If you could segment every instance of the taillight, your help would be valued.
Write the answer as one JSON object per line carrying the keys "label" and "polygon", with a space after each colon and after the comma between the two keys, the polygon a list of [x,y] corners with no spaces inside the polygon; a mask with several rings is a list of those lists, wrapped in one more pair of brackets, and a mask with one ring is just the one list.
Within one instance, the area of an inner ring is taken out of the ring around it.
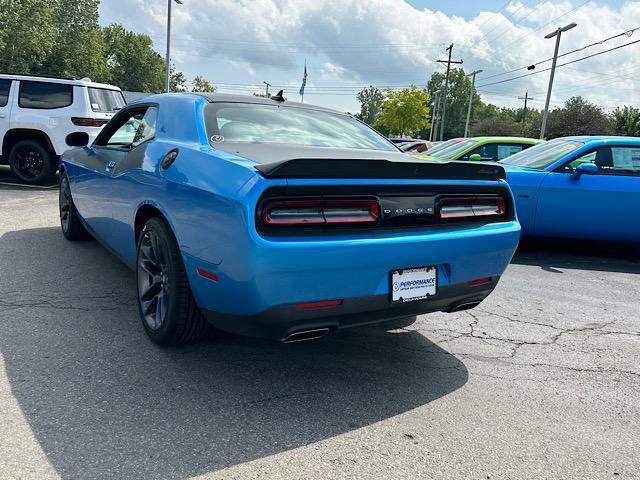
{"label": "taillight", "polygon": [[506,203],[503,197],[456,197],[444,198],[440,200],[438,212],[439,217],[444,219],[451,218],[466,218],[473,217],[502,216],[506,211]]}
{"label": "taillight", "polygon": [[89,118],[81,117],[71,117],[71,121],[74,125],[78,126],[89,127],[101,127],[109,121],[106,119]]}
{"label": "taillight", "polygon": [[371,224],[377,222],[379,215],[379,207],[376,200],[368,200],[333,199],[329,200],[283,200],[267,201],[262,207],[262,220],[265,226],[320,225],[351,224]]}

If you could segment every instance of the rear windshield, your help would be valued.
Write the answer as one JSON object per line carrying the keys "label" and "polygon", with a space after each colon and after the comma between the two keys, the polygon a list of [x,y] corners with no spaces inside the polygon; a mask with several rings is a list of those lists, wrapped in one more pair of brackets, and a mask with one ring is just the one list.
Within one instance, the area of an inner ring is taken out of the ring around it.
{"label": "rear windshield", "polygon": [[114,112],[124,107],[126,103],[123,95],[120,91],[107,89],[89,87],[88,89],[91,108],[94,112]]}
{"label": "rear windshield", "polygon": [[309,146],[382,150],[399,152],[392,143],[372,129],[361,122],[349,116],[299,107],[289,107],[285,105],[270,105],[239,103],[210,103],[205,108],[205,119],[208,135],[212,142],[219,144],[226,142],[241,143],[276,144],[285,144]]}
{"label": "rear windshield", "polygon": [[504,159],[501,163],[523,167],[532,169],[543,170],[559,160],[567,154],[585,145],[581,142],[569,140],[556,139],[545,143],[534,146]]}

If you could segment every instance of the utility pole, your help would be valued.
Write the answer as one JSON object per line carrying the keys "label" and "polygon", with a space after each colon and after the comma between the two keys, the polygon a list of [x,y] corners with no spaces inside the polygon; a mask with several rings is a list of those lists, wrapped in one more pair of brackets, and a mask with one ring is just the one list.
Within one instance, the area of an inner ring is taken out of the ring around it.
{"label": "utility pole", "polygon": [[469,102],[466,120],[465,128],[464,133],[464,137],[467,137],[468,131],[469,129],[470,117],[472,106],[473,95],[475,91],[475,81],[476,75],[482,72],[484,70],[478,70],[471,72],[468,76],[472,76],[472,84],[470,90],[469,98]]}
{"label": "utility pole", "polygon": [[561,36],[562,33],[571,29],[578,25],[575,23],[571,23],[559,28],[543,37],[546,39],[556,37],[555,49],[550,73],[549,82],[542,122],[540,135],[540,139],[544,140],[549,109],[552,88],[558,54]]}
{"label": "utility pole", "polygon": [[443,98],[442,102],[443,102],[441,110],[442,112],[440,123],[440,140],[443,141],[443,134],[445,122],[446,112],[446,103],[447,99],[450,68],[451,64],[461,64],[464,62],[462,60],[458,61],[452,61],[451,59],[453,47],[453,43],[446,49],[448,52],[448,60],[437,60],[437,62],[442,63],[446,63],[447,65]]}
{"label": "utility pole", "polygon": [[430,131],[429,140],[430,142],[436,140],[437,134],[433,132],[437,132],[438,114],[438,107],[440,92],[440,90],[436,90],[434,93],[434,97],[431,127]]}
{"label": "utility pole", "polygon": [[522,123],[523,124],[522,129],[522,135],[525,136],[526,125],[527,103],[528,100],[535,100],[531,97],[528,97],[528,91],[526,91],[524,97],[516,97],[519,99],[524,100],[523,116]]}
{"label": "utility pole", "polygon": [[266,98],[269,98],[269,87],[273,85],[265,81],[262,82],[266,85],[266,90],[265,95],[266,93]]}
{"label": "utility pole", "polygon": [[169,93],[170,91],[170,46],[171,24],[171,12],[172,2],[174,1],[178,4],[182,6],[183,2],[182,0],[168,0],[167,25],[167,31],[166,54],[166,79],[165,77],[166,85],[166,92]]}

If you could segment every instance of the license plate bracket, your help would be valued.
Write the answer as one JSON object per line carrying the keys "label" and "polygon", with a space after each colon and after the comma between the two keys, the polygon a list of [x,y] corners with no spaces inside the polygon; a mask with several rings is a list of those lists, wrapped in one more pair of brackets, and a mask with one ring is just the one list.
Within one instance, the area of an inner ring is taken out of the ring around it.
{"label": "license plate bracket", "polygon": [[390,281],[390,302],[393,304],[404,303],[421,300],[434,296],[437,292],[437,269],[434,265],[433,266],[417,267],[406,269],[402,269],[392,270],[389,275]]}

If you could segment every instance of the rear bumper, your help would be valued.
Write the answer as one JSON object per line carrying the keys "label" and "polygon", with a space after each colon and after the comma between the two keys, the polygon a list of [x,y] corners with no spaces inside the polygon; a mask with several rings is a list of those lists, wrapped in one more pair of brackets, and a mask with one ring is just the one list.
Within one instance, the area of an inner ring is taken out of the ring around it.
{"label": "rear bumper", "polygon": [[439,311],[450,311],[471,308],[479,303],[491,293],[497,284],[499,277],[493,277],[490,282],[480,285],[472,286],[467,283],[442,286],[438,290],[436,295],[429,299],[392,305],[388,295],[375,295],[344,299],[340,305],[313,309],[301,309],[294,305],[283,305],[271,308],[259,314],[247,316],[232,315],[203,309],[206,318],[214,327],[237,334],[286,341],[292,334],[309,330],[318,330],[327,329],[332,332],[339,329],[377,323],[404,317]]}

